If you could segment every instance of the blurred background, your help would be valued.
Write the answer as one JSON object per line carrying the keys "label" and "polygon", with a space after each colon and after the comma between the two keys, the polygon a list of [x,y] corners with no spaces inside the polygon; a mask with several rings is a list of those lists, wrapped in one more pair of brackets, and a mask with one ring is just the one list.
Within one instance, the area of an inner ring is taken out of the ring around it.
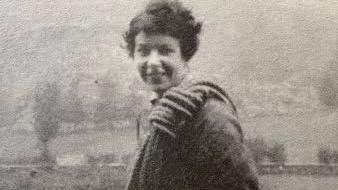
{"label": "blurred background", "polygon": [[[87,0],[63,0],[45,1],[1,0],[0,8],[0,164],[26,164],[41,161],[41,155],[57,158],[70,154],[78,154],[93,157],[100,155],[117,155],[119,161],[126,154],[132,154],[137,147],[135,124],[137,115],[149,107],[149,93],[140,80],[135,67],[124,48],[125,44],[122,37],[132,17],[143,8],[145,1],[119,0],[112,1],[102,0],[91,1]],[[203,23],[200,49],[189,63],[195,76],[215,81],[228,91],[239,110],[240,119],[247,139],[256,142],[283,150],[282,162],[311,164],[321,162],[319,152],[327,150],[332,155],[337,155],[338,145],[338,20],[338,2],[325,0],[273,0],[269,1],[257,0],[216,0],[207,2],[202,0],[181,0],[185,5],[191,8],[197,19]]]}

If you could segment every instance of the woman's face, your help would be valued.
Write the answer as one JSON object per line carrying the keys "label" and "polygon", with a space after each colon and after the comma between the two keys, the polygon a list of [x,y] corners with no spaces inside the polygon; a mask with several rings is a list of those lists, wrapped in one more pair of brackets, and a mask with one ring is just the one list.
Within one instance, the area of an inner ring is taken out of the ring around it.
{"label": "woman's face", "polygon": [[161,34],[147,34],[141,31],[135,38],[135,42],[134,61],[136,64],[140,75],[142,79],[150,89],[156,92],[160,93],[165,91],[171,87],[179,85],[187,74],[189,70],[188,67],[187,62],[182,59],[182,58],[179,40],[169,35]]}

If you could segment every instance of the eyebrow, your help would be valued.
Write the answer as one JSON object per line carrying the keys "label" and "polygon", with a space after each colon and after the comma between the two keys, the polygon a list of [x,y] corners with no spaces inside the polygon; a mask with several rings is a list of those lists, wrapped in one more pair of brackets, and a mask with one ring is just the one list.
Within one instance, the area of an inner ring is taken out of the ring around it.
{"label": "eyebrow", "polygon": [[163,44],[159,46],[159,49],[164,49],[164,48],[168,49],[172,49],[173,48],[169,45]]}
{"label": "eyebrow", "polygon": [[152,48],[161,49],[165,48],[169,49],[173,49],[170,45],[166,44],[161,44],[157,45],[159,44],[152,45],[148,43],[145,43],[137,45],[140,47],[138,48],[150,48],[148,47]]}
{"label": "eyebrow", "polygon": [[145,48],[149,46],[146,44],[138,44],[139,49],[140,48]]}

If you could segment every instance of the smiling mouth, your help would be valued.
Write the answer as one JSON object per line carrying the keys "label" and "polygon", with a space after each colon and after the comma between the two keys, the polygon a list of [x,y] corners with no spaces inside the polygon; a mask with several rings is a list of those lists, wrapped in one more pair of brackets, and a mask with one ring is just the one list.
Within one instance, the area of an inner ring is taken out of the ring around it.
{"label": "smiling mouth", "polygon": [[164,78],[166,75],[166,73],[164,72],[162,73],[150,73],[145,76],[147,76],[147,80],[152,83],[157,85],[163,83]]}
{"label": "smiling mouth", "polygon": [[165,81],[170,80],[172,76],[173,70],[169,65],[164,62],[162,63],[162,67],[148,67],[147,64],[144,64],[141,68],[141,76],[143,80],[156,85],[162,84]]}
{"label": "smiling mouth", "polygon": [[160,72],[162,73],[151,73],[147,74],[147,76],[152,77],[158,77],[166,75],[166,73],[164,72]]}

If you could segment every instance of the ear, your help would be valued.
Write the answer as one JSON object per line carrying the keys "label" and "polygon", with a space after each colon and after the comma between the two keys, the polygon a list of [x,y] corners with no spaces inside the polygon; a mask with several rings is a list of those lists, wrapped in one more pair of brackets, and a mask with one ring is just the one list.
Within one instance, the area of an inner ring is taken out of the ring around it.
{"label": "ear", "polygon": [[183,60],[184,68],[187,72],[190,72],[190,67],[188,63],[188,61]]}

